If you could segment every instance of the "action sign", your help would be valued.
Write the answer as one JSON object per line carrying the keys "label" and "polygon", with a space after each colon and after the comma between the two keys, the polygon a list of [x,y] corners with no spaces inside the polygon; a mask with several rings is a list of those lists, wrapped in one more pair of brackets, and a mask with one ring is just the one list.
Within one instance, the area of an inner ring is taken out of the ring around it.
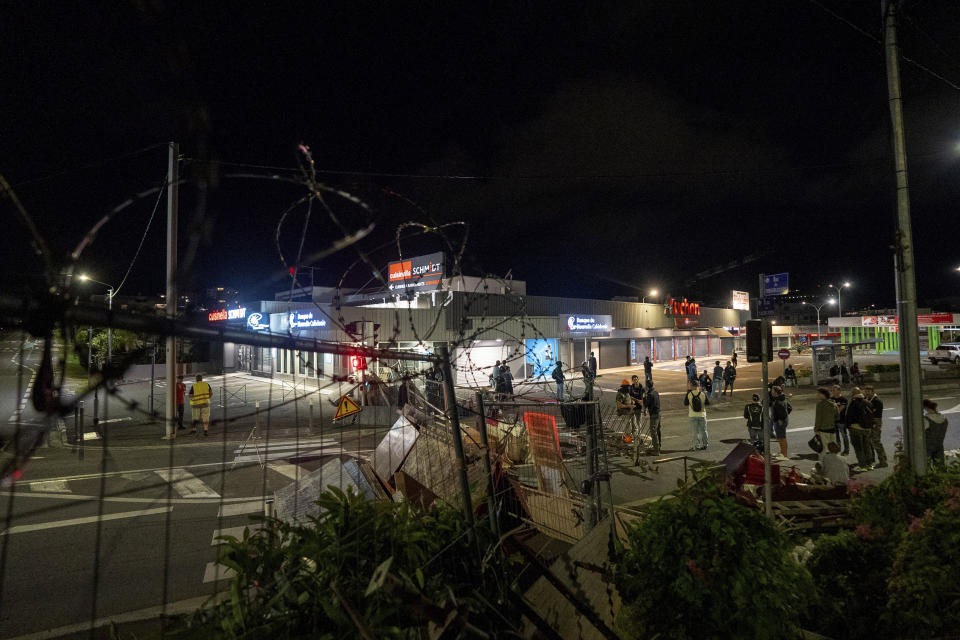
{"label": "action sign", "polygon": [[778,353],[778,357],[783,360],[789,359],[790,355],[790,351],[787,349],[781,349],[776,353]]}
{"label": "action sign", "polygon": [[341,419],[362,411],[362,408],[353,400],[344,394],[339,401],[337,410],[333,420]]}

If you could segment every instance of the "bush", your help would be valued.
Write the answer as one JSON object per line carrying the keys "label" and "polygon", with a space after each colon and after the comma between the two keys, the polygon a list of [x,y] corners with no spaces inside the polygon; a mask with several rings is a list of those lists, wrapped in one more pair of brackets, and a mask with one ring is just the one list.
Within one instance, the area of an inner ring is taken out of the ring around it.
{"label": "bush", "polygon": [[914,519],[897,550],[889,583],[888,611],[892,614],[890,619],[900,637],[927,638],[943,637],[960,629],[960,487],[956,487],[948,499],[921,517]]}
{"label": "bush", "polygon": [[853,485],[852,513],[857,526],[855,531],[820,537],[807,564],[816,586],[816,604],[810,618],[811,626],[827,636],[837,638],[902,638],[939,637],[960,627],[960,540],[960,464],[956,462],[944,469],[919,476],[903,466],[877,486]]}
{"label": "bush", "polygon": [[[368,500],[351,492],[345,494],[333,488],[318,499],[324,513],[305,524],[292,524],[269,519],[262,530],[244,534],[242,539],[226,537],[227,547],[219,562],[237,572],[229,587],[229,597],[182,620],[174,635],[191,638],[330,638],[361,637],[361,624],[375,638],[419,638],[427,636],[426,608],[455,598],[460,611],[469,614],[469,622],[495,637],[502,630],[519,627],[519,616],[512,613],[509,585],[499,553],[482,558],[483,541],[471,542],[466,534],[461,513],[448,507],[438,507],[423,515],[400,503]],[[477,526],[475,535],[483,537],[485,529]]]}
{"label": "bush", "polygon": [[877,373],[896,372],[900,371],[900,364],[873,364],[865,366],[865,372],[872,374]]}
{"label": "bush", "polygon": [[808,626],[831,638],[843,638],[852,640],[881,637],[884,624],[878,614],[882,611],[882,603],[886,602],[886,582],[891,566],[890,547],[882,541],[872,539],[867,530],[860,529],[857,533],[846,531],[834,535],[822,536],[817,540],[814,550],[806,564],[816,585],[814,606],[810,607]]}
{"label": "bush", "polygon": [[797,376],[798,378],[807,377],[812,377],[813,371],[812,373],[812,369],[808,369],[804,368],[805,369],[801,369],[797,370]]}
{"label": "bush", "polygon": [[625,637],[648,638],[787,638],[799,636],[798,622],[806,600],[795,595],[812,593],[812,585],[808,573],[790,556],[788,536],[756,509],[744,506],[714,487],[681,493],[675,499],[659,501],[647,508],[644,517],[628,529],[628,547],[616,565],[616,584],[623,603],[616,623]]}

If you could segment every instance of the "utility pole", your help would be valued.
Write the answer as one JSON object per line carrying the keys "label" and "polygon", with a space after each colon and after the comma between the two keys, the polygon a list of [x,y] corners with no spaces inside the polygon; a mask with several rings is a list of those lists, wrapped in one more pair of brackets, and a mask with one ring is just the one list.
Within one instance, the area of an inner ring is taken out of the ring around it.
{"label": "utility pole", "polygon": [[[166,316],[172,321],[176,319],[178,302],[176,282],[177,274],[177,232],[179,177],[179,145],[172,141],[169,146],[168,169],[168,180],[166,288]],[[176,339],[171,335],[166,338],[166,360],[165,364],[167,385],[165,405],[165,438],[174,438],[176,433],[176,374],[177,370],[176,353]]]}
{"label": "utility pole", "polygon": [[899,0],[882,0],[885,36],[885,51],[888,86],[888,100],[890,108],[897,193],[897,230],[895,238],[895,264],[898,320],[900,335],[900,369],[904,443],[909,463],[916,473],[923,474],[926,469],[921,396],[919,333],[917,314],[917,299],[906,158],[896,27],[896,11]]}
{"label": "utility pole", "polygon": [[768,518],[773,519],[772,504],[772,461],[769,414],[768,367],[768,341],[769,319],[763,318],[760,325],[761,335],[761,388],[762,410],[762,439],[764,450],[764,512]]}
{"label": "utility pole", "polygon": [[[111,324],[108,324],[107,331],[107,360],[108,366],[112,366],[112,317],[111,319]],[[105,421],[109,418],[108,404],[109,394],[110,396],[109,389],[105,390],[103,417]],[[108,310],[112,312],[112,302],[114,290],[112,286],[108,286]]]}

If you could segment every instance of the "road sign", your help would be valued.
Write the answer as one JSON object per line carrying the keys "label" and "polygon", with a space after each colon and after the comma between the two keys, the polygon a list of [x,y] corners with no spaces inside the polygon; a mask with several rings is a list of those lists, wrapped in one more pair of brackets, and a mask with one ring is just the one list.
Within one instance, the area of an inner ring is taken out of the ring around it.
{"label": "road sign", "polygon": [[777,354],[780,359],[785,360],[789,358],[790,356],[790,351],[787,349],[781,349],[779,350],[778,350]]}
{"label": "road sign", "polygon": [[789,294],[789,273],[781,273],[779,274],[763,275],[762,292],[763,297]]}
{"label": "road sign", "polygon": [[338,403],[338,407],[333,420],[341,419],[362,411],[362,408],[353,400],[345,395],[340,398]]}

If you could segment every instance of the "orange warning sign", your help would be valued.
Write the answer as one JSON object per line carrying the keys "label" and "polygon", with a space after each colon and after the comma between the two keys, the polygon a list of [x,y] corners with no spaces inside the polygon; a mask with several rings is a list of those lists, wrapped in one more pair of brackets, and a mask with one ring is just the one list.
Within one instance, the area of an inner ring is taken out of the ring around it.
{"label": "orange warning sign", "polygon": [[345,395],[340,398],[334,420],[341,419],[362,411],[362,407],[357,404],[354,400]]}

